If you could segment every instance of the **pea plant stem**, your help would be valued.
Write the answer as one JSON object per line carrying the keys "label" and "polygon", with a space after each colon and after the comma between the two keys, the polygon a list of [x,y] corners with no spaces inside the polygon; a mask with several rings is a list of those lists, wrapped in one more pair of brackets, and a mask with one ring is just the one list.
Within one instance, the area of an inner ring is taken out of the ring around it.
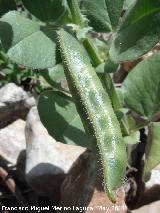
{"label": "pea plant stem", "polygon": [[79,5],[78,6],[78,1],[76,0],[67,0],[72,16],[72,21],[73,19],[74,23],[78,25],[82,28],[83,28],[85,24],[82,16],[80,12]]}
{"label": "pea plant stem", "polygon": [[[69,7],[72,15],[72,19],[75,24],[79,25],[80,28],[84,28],[85,26],[85,22],[81,14],[80,9],[78,3],[78,1],[76,0],[67,0],[68,2]],[[97,52],[90,38],[86,37],[85,39],[84,37],[83,43],[94,65],[97,66],[102,63],[102,61]]]}
{"label": "pea plant stem", "polygon": [[102,63],[102,61],[97,51],[96,50],[96,49],[92,43],[92,40],[91,39],[87,37],[87,38],[84,39],[83,44],[85,47],[91,59],[93,64],[95,67]]}

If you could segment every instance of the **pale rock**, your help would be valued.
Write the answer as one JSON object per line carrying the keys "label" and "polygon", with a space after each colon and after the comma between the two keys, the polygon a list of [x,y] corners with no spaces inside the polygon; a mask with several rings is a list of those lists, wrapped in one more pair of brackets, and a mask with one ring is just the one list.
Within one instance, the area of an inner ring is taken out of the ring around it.
{"label": "pale rock", "polygon": [[42,124],[39,117],[38,112],[36,107],[33,107],[30,111],[27,118],[25,131],[27,147],[26,152],[26,178],[31,187],[37,192],[42,195],[47,196],[54,196],[57,192],[57,197],[59,192],[60,186],[66,174],[69,170],[74,162],[85,149],[81,147],[76,146],[72,146],[57,142],[49,135],[47,131]]}
{"label": "pale rock", "polygon": [[9,83],[0,89],[0,128],[2,128],[6,126],[8,124],[18,119],[19,118],[25,118],[30,108],[35,105],[35,101],[33,97],[32,98],[28,96],[28,94],[20,87],[13,83]]}
{"label": "pale rock", "polygon": [[145,182],[147,183],[145,184],[147,188],[149,188],[155,185],[160,185],[160,165],[158,165],[158,166],[154,168],[151,172],[151,176],[149,180],[150,181]]}
{"label": "pale rock", "polygon": [[24,132],[25,126],[25,121],[24,121],[20,119],[14,122],[6,127],[0,130],[0,156],[6,160],[10,163],[14,165],[16,164],[18,158],[20,153],[24,150],[26,149],[26,145]]}

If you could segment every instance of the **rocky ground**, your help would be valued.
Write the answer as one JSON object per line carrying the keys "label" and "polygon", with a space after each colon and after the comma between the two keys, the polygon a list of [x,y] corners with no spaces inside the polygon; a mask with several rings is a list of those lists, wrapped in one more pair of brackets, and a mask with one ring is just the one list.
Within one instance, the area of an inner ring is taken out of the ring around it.
{"label": "rocky ground", "polygon": [[[10,207],[17,206],[22,207],[39,206],[44,207],[50,205],[51,207],[50,212],[94,212],[98,213],[103,212],[130,212],[127,208],[125,202],[125,192],[122,188],[117,191],[117,203],[113,204],[108,200],[103,190],[100,173],[96,167],[95,161],[91,152],[81,147],[66,145],[56,141],[51,137],[41,123],[36,106],[36,101],[33,97],[28,95],[22,88],[17,86],[13,83],[9,83],[0,89],[0,204]],[[160,212],[160,200],[147,205],[131,212],[135,213],[152,212],[156,213]],[[151,180],[147,183],[149,188],[156,184],[160,187],[160,169],[159,167],[152,171]],[[52,206],[58,206],[62,209],[53,210]],[[68,211],[63,209],[68,206]]]}

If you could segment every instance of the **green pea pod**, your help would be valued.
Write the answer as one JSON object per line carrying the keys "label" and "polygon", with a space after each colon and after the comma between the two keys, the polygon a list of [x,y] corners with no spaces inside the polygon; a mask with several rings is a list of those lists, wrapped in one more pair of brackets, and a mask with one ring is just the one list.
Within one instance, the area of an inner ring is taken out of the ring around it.
{"label": "green pea pod", "polygon": [[102,165],[104,181],[104,186],[105,190],[108,195],[109,199],[113,202],[115,202],[114,190],[121,186],[124,178],[126,166],[127,159],[126,152],[126,148],[122,138],[120,127],[117,119],[115,115],[108,95],[105,91],[101,83],[84,50],[77,40],[71,35],[67,32],[61,29],[59,33],[59,40],[61,53],[65,68],[65,73],[71,92],[76,104],[77,109],[80,115],[85,128],[87,133],[92,134],[92,143],[91,145],[93,149],[96,142],[98,149],[100,158]]}

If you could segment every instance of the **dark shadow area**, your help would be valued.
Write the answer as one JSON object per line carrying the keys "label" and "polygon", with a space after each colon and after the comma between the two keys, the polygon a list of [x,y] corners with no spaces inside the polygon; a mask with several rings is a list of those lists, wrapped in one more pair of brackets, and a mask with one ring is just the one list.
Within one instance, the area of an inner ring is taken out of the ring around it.
{"label": "dark shadow area", "polygon": [[2,43],[2,46],[6,52],[10,47],[11,47],[13,38],[13,32],[12,27],[9,23],[2,21],[0,21],[0,39]]}
{"label": "dark shadow area", "polygon": [[139,203],[138,207],[142,207],[141,206],[149,204],[156,201],[160,200],[160,185],[158,184],[156,185],[153,186],[153,187],[145,189],[144,193],[141,195],[141,200],[140,198],[138,205]]}
{"label": "dark shadow area", "polygon": [[[68,173],[62,185],[61,190],[61,201],[59,206],[63,209],[67,206],[67,207],[71,207],[72,210],[69,211],[70,213],[79,212],[79,210],[73,210],[73,206],[81,208],[83,207],[87,207],[89,204],[93,194],[95,187],[96,172],[95,165],[95,159],[91,151],[87,150],[82,154],[79,157],[73,165],[69,172]],[[56,212],[66,212],[60,210]]]}
{"label": "dark shadow area", "polygon": [[32,4],[28,3],[28,1],[25,1],[23,2],[25,6],[31,13],[42,21],[45,22],[55,22],[65,11],[65,5],[63,5],[63,1],[62,0],[56,1],[50,1],[46,0],[44,4],[44,0],[38,0],[39,5],[37,7],[37,0],[32,0]]}
{"label": "dark shadow area", "polygon": [[10,162],[5,159],[0,155],[0,167],[2,167],[7,168],[9,164],[9,163]]}
{"label": "dark shadow area", "polygon": [[11,1],[1,1],[0,4],[0,16],[1,16],[9,11],[18,9],[16,8],[16,4],[14,0],[9,0]]}
{"label": "dark shadow area", "polygon": [[131,156],[131,157],[133,160],[132,167],[137,169],[137,171],[133,171],[131,172],[127,175],[127,179],[131,180],[130,185],[130,189],[126,198],[126,203],[129,209],[133,209],[137,208],[138,203],[141,198],[142,194],[143,195],[145,188],[144,182],[142,181],[143,169],[144,166],[143,157],[145,150],[147,139],[147,137],[145,133],[145,129],[141,129],[140,132],[140,139],[141,143],[138,144],[136,148],[132,151]]}
{"label": "dark shadow area", "polygon": [[0,124],[0,128],[3,128],[20,118],[23,119],[25,119],[29,111],[29,109],[25,104],[24,100],[14,103],[4,103],[4,107],[1,107],[0,111],[1,117]]}
{"label": "dark shadow area", "polygon": [[26,179],[28,183],[34,190],[36,192],[41,196],[44,196],[49,198],[51,203],[55,205],[59,204],[60,200],[60,188],[63,181],[66,175],[62,169],[58,167],[48,163],[40,163],[33,167],[31,171],[29,171],[26,175]]}
{"label": "dark shadow area", "polygon": [[132,155],[133,162],[134,162],[132,166],[137,169],[137,171],[133,171],[130,173],[129,173],[127,177],[130,181],[130,189],[126,198],[126,203],[129,209],[131,210],[139,208],[145,205],[147,205],[153,202],[160,200],[160,185],[155,185],[150,188],[146,188],[145,185],[145,184],[142,179],[143,171],[144,164],[143,157],[145,150],[147,139],[147,137],[145,133],[145,129],[141,129],[140,132],[140,139],[141,143],[138,144],[135,150],[133,150]]}

